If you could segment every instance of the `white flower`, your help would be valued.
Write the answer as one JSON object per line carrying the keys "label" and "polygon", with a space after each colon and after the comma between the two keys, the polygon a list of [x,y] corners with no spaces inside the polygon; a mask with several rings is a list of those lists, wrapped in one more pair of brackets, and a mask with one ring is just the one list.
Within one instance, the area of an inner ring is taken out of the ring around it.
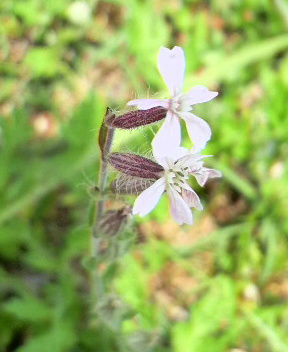
{"label": "white flower", "polygon": [[204,148],[207,142],[211,137],[211,130],[209,126],[206,122],[189,111],[193,110],[192,106],[196,104],[207,102],[211,100],[219,94],[217,92],[213,92],[202,86],[196,86],[186,93],[181,93],[183,84],[185,65],[185,59],[183,49],[179,47],[175,47],[171,50],[162,46],[159,53],[158,62],[158,68],[163,79],[170,91],[171,95],[171,99],[138,99],[128,102],[128,105],[137,105],[139,109],[145,110],[157,106],[161,106],[167,108],[167,113],[165,121],[154,138],[152,145],[157,148],[163,147],[167,148],[167,142],[173,140],[180,147],[181,141],[180,118],[185,121],[190,138],[194,145],[193,148],[194,151],[199,151]]}
{"label": "white flower", "polygon": [[206,182],[208,178],[220,177],[221,173],[216,170],[204,167],[202,160],[205,156],[189,152],[186,148],[178,147],[169,150],[169,156],[162,154],[162,148],[158,154],[153,147],[154,156],[157,161],[164,169],[162,177],[138,196],[134,204],[133,210],[133,214],[138,214],[144,216],[154,209],[162,194],[166,191],[168,195],[170,204],[170,211],[173,218],[180,225],[185,223],[190,225],[193,224],[193,216],[190,208],[194,207],[199,210],[203,209],[202,205],[198,196],[195,192],[189,185],[187,181],[192,174],[202,187]]}

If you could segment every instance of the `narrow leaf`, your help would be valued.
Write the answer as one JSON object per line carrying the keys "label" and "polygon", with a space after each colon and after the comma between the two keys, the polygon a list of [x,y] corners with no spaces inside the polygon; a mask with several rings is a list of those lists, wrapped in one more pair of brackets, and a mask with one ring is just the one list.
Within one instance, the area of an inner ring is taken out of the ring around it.
{"label": "narrow leaf", "polygon": [[102,154],[103,156],[103,152],[107,137],[108,133],[108,129],[109,129],[106,124],[106,119],[113,120],[113,119],[115,116],[109,107],[107,107],[106,112],[101,125],[99,132],[98,139],[98,143]]}
{"label": "narrow leaf", "polygon": [[191,76],[185,81],[185,86],[188,90],[196,81],[200,84],[206,85],[214,81],[221,82],[230,77],[232,72],[236,80],[238,76],[245,67],[254,63],[267,59],[288,48],[288,34],[283,34],[273,38],[271,38],[247,45],[237,50],[231,55],[226,55],[220,60],[207,67],[202,71]]}

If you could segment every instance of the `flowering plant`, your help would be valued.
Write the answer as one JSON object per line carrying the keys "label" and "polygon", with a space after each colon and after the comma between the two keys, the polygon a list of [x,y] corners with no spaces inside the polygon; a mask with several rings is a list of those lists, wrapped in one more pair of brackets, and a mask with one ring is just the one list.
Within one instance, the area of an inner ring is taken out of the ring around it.
{"label": "flowering plant", "polygon": [[[105,224],[105,229],[119,229],[122,221],[127,222],[127,216],[136,215],[144,216],[154,209],[163,193],[167,193],[172,217],[178,224],[193,224],[193,216],[191,206],[199,210],[204,209],[198,196],[188,183],[190,176],[194,176],[200,186],[204,186],[209,178],[221,177],[221,173],[217,170],[206,168],[203,159],[208,156],[200,154],[207,142],[211,137],[211,130],[207,122],[191,113],[194,105],[212,100],[219,94],[201,86],[196,86],[186,93],[182,93],[185,67],[185,59],[183,50],[179,47],[175,47],[171,50],[163,47],[159,51],[158,64],[158,69],[170,91],[171,97],[167,99],[138,99],[129,101],[128,105],[132,106],[136,105],[140,109],[130,111],[118,116],[109,112],[104,120],[99,136],[99,144],[102,152],[103,170],[99,189],[104,194],[107,180],[107,166],[109,162],[121,175],[111,183],[110,190],[124,194],[138,194],[134,204],[133,209],[126,206],[120,210],[103,214],[104,209],[103,200],[98,201],[98,224]],[[131,129],[157,122],[165,118],[165,120],[152,141],[152,150],[155,161],[132,153],[111,152],[112,140],[116,129]],[[181,128],[180,119],[185,120],[188,133],[193,144],[190,150],[181,147]],[[108,226],[109,220],[114,226]]]}
{"label": "flowering plant", "polygon": [[[209,178],[220,177],[221,173],[216,170],[204,167],[202,159],[208,156],[191,153],[186,148],[176,147],[172,153],[168,153],[166,156],[157,154],[157,150],[153,148],[154,156],[158,164],[148,159],[132,154],[112,153],[110,157],[110,163],[118,170],[134,177],[155,179],[154,183],[142,192],[137,198],[134,204],[133,210],[133,214],[138,214],[144,216],[154,209],[163,193],[167,192],[170,204],[170,211],[173,218],[180,225],[185,223],[191,225],[193,221],[192,213],[189,207],[194,207],[199,210],[203,209],[202,205],[198,196],[195,191],[191,188],[187,181],[191,175],[195,177],[199,185],[203,186]],[[142,165],[136,170],[131,162],[133,159]]]}
{"label": "flowering plant", "polygon": [[[169,99],[139,99],[130,101],[128,105],[132,106],[137,105],[139,109],[134,108],[124,113],[117,115],[108,108],[99,131],[98,142],[101,154],[99,181],[98,186],[94,188],[96,200],[92,205],[90,213],[93,257],[84,264],[91,270],[93,294],[97,301],[93,306],[97,317],[109,327],[109,331],[120,331],[121,341],[121,348],[124,347],[121,326],[122,321],[131,314],[130,310],[118,296],[110,293],[106,282],[116,273],[115,266],[115,261],[125,253],[135,238],[135,232],[126,231],[125,227],[129,224],[129,219],[134,215],[145,216],[154,209],[163,194],[167,195],[171,215],[174,221],[180,225],[184,224],[193,225],[193,217],[192,208],[202,211],[203,207],[191,181],[201,186],[205,185],[208,179],[222,176],[219,171],[204,166],[204,160],[211,155],[202,155],[203,150],[211,135],[210,127],[205,121],[190,112],[194,105],[213,99],[218,93],[210,91],[206,88],[201,86],[196,86],[186,93],[181,92],[184,76],[185,65],[184,52],[180,47],[175,47],[171,50],[161,47],[157,66],[172,95]],[[130,152],[112,151],[113,142],[117,129],[128,130],[160,122],[162,119],[164,122],[156,134],[151,147],[153,157],[149,158]],[[181,145],[181,118],[185,121],[190,138],[193,144],[188,150]],[[109,165],[117,171],[117,175],[108,186]],[[137,194],[133,205],[128,202],[123,204],[119,201]],[[117,207],[111,207],[115,197]],[[141,340],[147,335],[140,334]]]}
{"label": "flowering plant", "polygon": [[175,148],[174,153],[170,153],[166,156],[158,156],[154,147],[154,156],[164,170],[161,177],[153,184],[139,195],[135,202],[133,209],[133,214],[137,214],[144,216],[152,210],[158,202],[162,194],[166,191],[168,195],[170,204],[170,211],[173,218],[177,223],[181,225],[185,223],[191,225],[193,224],[193,217],[190,208],[193,207],[199,210],[203,209],[201,202],[197,194],[190,186],[187,181],[192,174],[200,185],[203,186],[209,178],[220,177],[221,173],[215,169],[204,168],[202,159],[206,157],[202,155],[190,153],[186,148]]}

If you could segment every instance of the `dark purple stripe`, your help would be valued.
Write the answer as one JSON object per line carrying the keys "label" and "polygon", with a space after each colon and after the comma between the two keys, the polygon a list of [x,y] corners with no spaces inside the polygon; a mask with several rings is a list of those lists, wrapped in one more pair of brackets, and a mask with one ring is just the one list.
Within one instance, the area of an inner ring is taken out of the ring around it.
{"label": "dark purple stripe", "polygon": [[141,110],[131,111],[125,114],[121,115],[114,119],[106,123],[112,127],[116,128],[127,129],[131,129],[150,124],[161,120],[165,117],[167,113],[167,109],[160,107],[155,107],[145,110]]}
{"label": "dark purple stripe", "polygon": [[113,167],[119,171],[128,175],[134,176],[142,178],[147,178],[158,179],[160,174],[164,170],[162,166],[156,163],[151,160],[138,155],[127,153],[113,153],[109,155],[109,161]]}

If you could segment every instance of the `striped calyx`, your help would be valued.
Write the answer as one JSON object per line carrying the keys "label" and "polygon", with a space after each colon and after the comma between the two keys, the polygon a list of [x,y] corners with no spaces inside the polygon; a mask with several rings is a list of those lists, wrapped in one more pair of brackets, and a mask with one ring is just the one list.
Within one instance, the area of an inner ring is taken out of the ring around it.
{"label": "striped calyx", "polygon": [[139,194],[152,185],[155,181],[154,179],[147,179],[130,176],[124,175],[123,174],[121,175],[111,182],[110,187],[113,193],[121,194],[124,195],[128,195]]}
{"label": "striped calyx", "polygon": [[119,171],[124,174],[141,178],[152,179],[156,180],[162,176],[164,170],[162,166],[151,160],[141,156],[135,154],[129,153],[111,153],[108,158],[109,161],[112,166]]}
{"label": "striped calyx", "polygon": [[114,236],[120,232],[123,227],[124,226],[125,226],[128,220],[132,213],[132,207],[130,206],[125,206],[121,208],[114,210],[110,210],[106,211],[100,221],[99,226],[100,231],[104,234],[106,234],[110,236]]}
{"label": "striped calyx", "polygon": [[155,122],[162,120],[166,115],[167,111],[168,110],[162,107],[158,106],[145,110],[141,110],[131,111],[119,116],[115,118],[110,118],[106,119],[106,125],[110,127],[122,129],[133,129],[142,126],[148,125]]}

